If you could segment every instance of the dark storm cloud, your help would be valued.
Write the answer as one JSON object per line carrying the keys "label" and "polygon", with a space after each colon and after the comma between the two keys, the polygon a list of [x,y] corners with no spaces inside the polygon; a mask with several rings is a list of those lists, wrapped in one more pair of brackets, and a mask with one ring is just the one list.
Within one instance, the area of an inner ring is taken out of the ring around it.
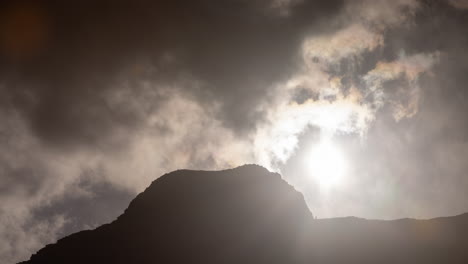
{"label": "dark storm cloud", "polygon": [[[209,94],[211,99],[223,101],[221,117],[228,125],[237,130],[248,129],[258,116],[254,108],[267,94],[266,88],[295,67],[294,56],[300,43],[307,32],[319,29],[320,19],[337,13],[342,1],[312,2],[302,2],[292,5],[289,16],[283,15],[268,1],[131,1],[68,1],[11,1],[2,3],[2,72],[4,87],[1,97],[8,98],[15,109],[19,109],[37,136],[49,143],[61,146],[92,144],[102,141],[117,127],[136,127],[143,117],[127,108],[125,104],[113,108],[105,100],[106,92],[119,86],[122,79],[143,77],[150,78],[157,83],[175,82],[180,74],[188,74],[203,83],[204,93],[193,92],[203,101]],[[149,75],[145,72],[148,65],[157,69]],[[139,92],[136,84],[131,90],[132,95]]]}

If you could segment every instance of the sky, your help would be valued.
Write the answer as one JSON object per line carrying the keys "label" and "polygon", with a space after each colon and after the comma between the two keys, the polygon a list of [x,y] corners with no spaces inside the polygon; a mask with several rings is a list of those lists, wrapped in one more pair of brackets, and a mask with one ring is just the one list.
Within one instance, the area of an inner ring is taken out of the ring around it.
{"label": "sky", "polygon": [[0,258],[12,263],[29,258],[31,253],[63,236],[111,221],[124,210],[132,198],[159,176],[177,169],[219,170],[254,162],[282,174],[284,179],[302,193],[313,214],[320,218],[350,216],[379,219],[426,218],[459,214],[468,211],[468,103],[468,1],[462,0],[332,0],[324,1],[286,0],[54,1],[1,1],[0,10]]}

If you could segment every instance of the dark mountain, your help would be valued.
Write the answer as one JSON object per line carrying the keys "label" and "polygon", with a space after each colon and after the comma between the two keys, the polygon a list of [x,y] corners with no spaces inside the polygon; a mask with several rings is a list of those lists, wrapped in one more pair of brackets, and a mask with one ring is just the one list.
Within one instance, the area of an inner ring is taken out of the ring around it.
{"label": "dark mountain", "polygon": [[352,217],[315,220],[306,205],[302,196],[276,174],[256,165],[247,165],[235,169],[220,171],[198,171],[180,170],[165,175],[156,180],[132,201],[126,211],[115,221],[90,231],[82,231],[59,240],[56,244],[46,246],[24,263],[32,264],[79,263],[232,263],[386,263],[468,263],[468,214],[458,216],[425,220],[406,219],[391,221],[365,220]]}

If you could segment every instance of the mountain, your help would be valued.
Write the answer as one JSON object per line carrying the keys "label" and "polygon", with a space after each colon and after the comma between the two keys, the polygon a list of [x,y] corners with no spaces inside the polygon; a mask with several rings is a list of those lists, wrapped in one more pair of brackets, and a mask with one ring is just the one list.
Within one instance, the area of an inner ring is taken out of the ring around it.
{"label": "mountain", "polygon": [[368,220],[356,218],[314,219],[304,201],[303,196],[282,180],[280,175],[256,165],[246,165],[234,169],[219,171],[201,171],[179,170],[160,177],[133,200],[123,214],[113,222],[92,230],[75,233],[41,249],[25,264],[83,263],[242,263],[390,263],[468,263],[468,214],[451,217],[423,220],[404,219],[392,221]]}

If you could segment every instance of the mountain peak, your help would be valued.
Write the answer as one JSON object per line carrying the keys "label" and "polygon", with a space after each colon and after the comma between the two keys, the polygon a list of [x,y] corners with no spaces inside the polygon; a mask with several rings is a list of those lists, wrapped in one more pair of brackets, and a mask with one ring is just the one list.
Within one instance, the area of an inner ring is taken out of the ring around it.
{"label": "mountain peak", "polygon": [[98,263],[152,263],[156,261],[178,263],[196,262],[243,263],[258,256],[270,263],[281,259],[284,263],[290,261],[295,238],[300,234],[302,226],[312,220],[311,214],[304,201],[303,196],[283,180],[279,174],[273,173],[258,165],[245,165],[237,168],[219,171],[178,170],[164,175],[153,181],[147,189],[136,197],[122,215],[115,221],[91,231],[79,232],[41,250],[26,263],[89,263],[90,259]]}

